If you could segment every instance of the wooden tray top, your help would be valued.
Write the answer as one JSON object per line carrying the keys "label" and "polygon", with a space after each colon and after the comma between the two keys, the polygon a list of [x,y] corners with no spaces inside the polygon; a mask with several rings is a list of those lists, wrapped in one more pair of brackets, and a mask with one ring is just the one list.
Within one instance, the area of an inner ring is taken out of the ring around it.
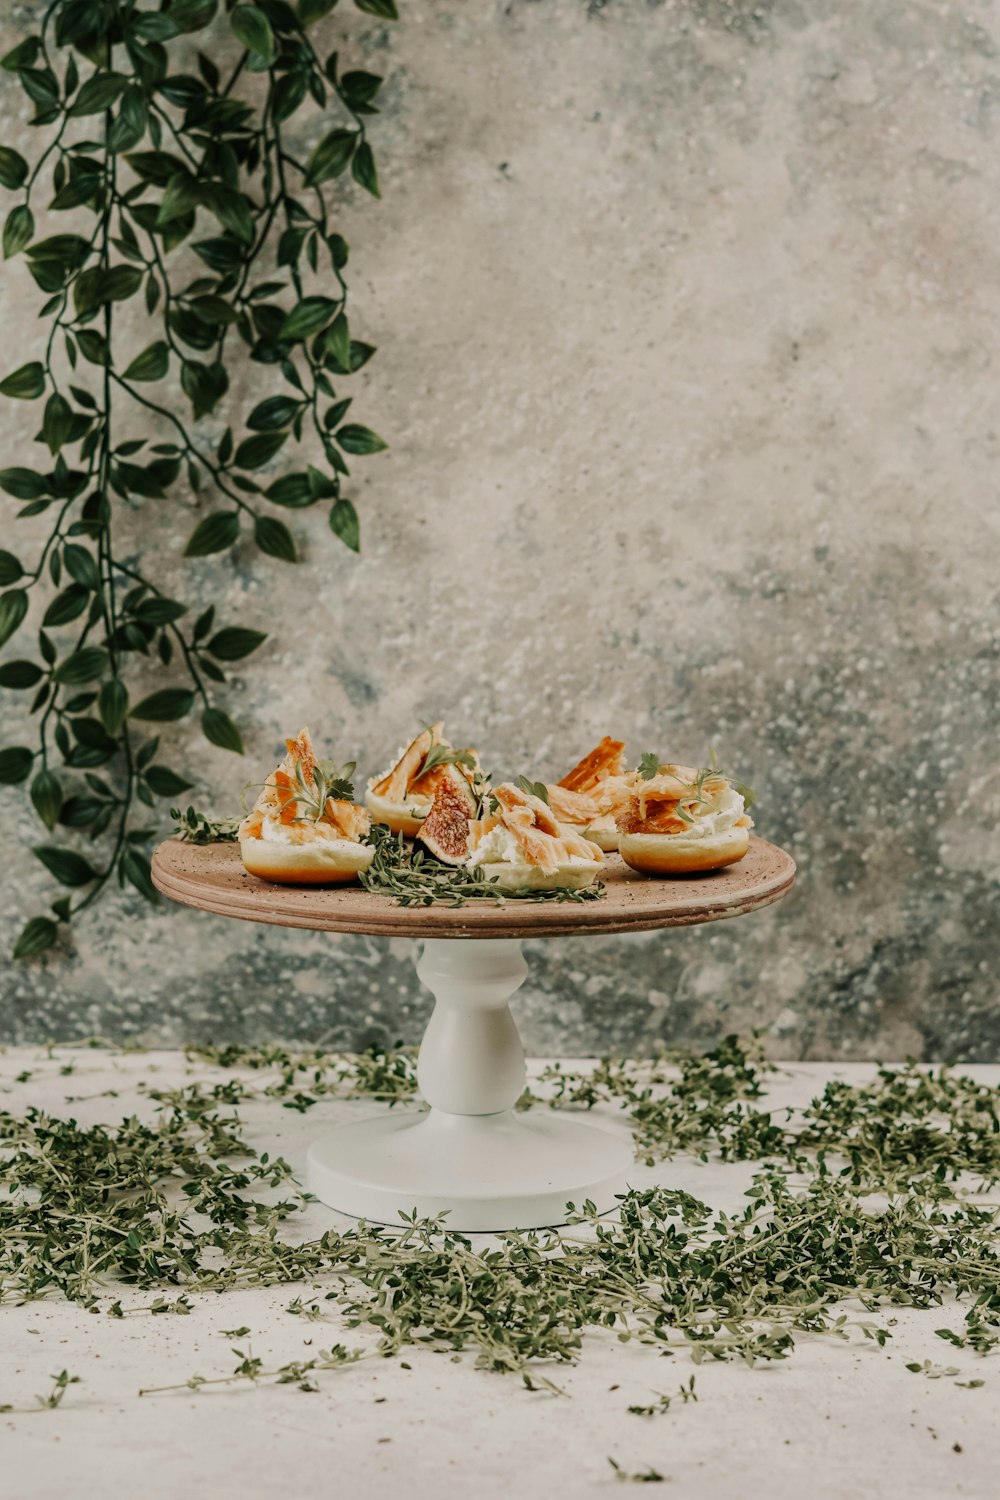
{"label": "wooden tray top", "polygon": [[734,917],[780,900],[794,884],[796,869],[792,856],[760,838],[752,837],[749,852],[740,863],[710,874],[667,879],[648,878],[631,870],[617,855],[606,856],[602,877],[606,891],[601,899],[578,902],[529,902],[508,898],[502,906],[483,899],[460,906],[398,906],[392,898],[367,892],[359,886],[309,887],[281,886],[246,873],[236,844],[198,846],[172,839],[159,845],[152,860],[152,881],[163,894],[178,903],[228,917],[283,926],[396,937],[520,937],[622,932],[698,924]]}

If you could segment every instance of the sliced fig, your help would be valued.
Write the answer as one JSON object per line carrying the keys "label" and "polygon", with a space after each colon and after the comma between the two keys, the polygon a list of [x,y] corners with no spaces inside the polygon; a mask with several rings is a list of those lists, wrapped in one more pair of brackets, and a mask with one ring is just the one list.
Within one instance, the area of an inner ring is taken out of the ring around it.
{"label": "sliced fig", "polygon": [[463,864],[468,857],[470,824],[477,814],[477,801],[467,778],[456,765],[440,767],[440,775],[431,809],[421,824],[417,837],[435,857],[444,863],[455,865]]}

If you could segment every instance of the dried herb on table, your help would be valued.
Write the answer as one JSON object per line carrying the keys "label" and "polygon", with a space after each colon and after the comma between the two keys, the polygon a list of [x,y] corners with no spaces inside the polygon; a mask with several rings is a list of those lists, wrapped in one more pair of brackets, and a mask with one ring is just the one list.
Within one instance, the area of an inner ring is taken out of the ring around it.
{"label": "dried herb on table", "polygon": [[317,1374],[370,1358],[403,1355],[411,1347],[472,1356],[478,1368],[516,1374],[528,1387],[558,1389],[552,1367],[579,1360],[589,1338],[610,1334],[673,1357],[685,1353],[696,1363],[737,1360],[750,1364],[790,1358],[802,1337],[863,1338],[881,1347],[891,1338],[894,1307],[934,1308],[957,1299],[965,1322],[936,1332],[954,1347],[982,1357],[1000,1349],[1000,1210],[982,1198],[1000,1179],[996,1092],[946,1070],[881,1069],[871,1085],[831,1084],[797,1120],[766,1113],[767,1076],[754,1047],[730,1039],[711,1053],[636,1064],[606,1061],[590,1072],[551,1068],[545,1080],[562,1106],[620,1102],[652,1159],[691,1150],[704,1157],[760,1161],[742,1211],[724,1214],[683,1191],[658,1186],[626,1194],[618,1217],[600,1219],[588,1203],[571,1210],[567,1228],[472,1238],[432,1221],[406,1221],[394,1230],[359,1224],[302,1242],[293,1231],[306,1200],[283,1160],[256,1154],[244,1138],[237,1108],[254,1097],[297,1108],[300,1096],[411,1098],[414,1090],[412,1054],[371,1052],[360,1057],[269,1048],[192,1049],[191,1056],[221,1071],[221,1078],[148,1094],[160,1107],[152,1125],[130,1117],[116,1127],[84,1127],[30,1110],[0,1114],[0,1142],[11,1192],[0,1201],[0,1272],[6,1301],[61,1295],[120,1317],[123,1286],[177,1294],[197,1313],[199,1291],[308,1283],[288,1311],[332,1326],[336,1342],[314,1357],[270,1368],[242,1347],[231,1373],[183,1382],[186,1386],[271,1379],[313,1390]]}

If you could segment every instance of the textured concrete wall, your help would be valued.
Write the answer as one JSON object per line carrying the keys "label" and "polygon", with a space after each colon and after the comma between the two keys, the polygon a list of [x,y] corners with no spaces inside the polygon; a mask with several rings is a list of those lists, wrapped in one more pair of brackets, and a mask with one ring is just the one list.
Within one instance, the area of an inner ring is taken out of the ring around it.
{"label": "textured concrete wall", "polygon": [[[760,1026],[777,1056],[998,1055],[996,876],[997,319],[1000,303],[1000,15],[995,3],[930,0],[695,0],[466,4],[411,0],[397,29],[336,12],[325,31],[389,80],[376,127],[385,201],[378,206],[345,188],[342,225],[354,251],[354,324],[381,352],[359,380],[358,412],[391,441],[391,453],[356,467],[366,550],[359,561],[335,546],[317,514],[296,520],[307,561],[294,573],[250,554],[185,566],[183,587],[274,635],[231,694],[249,731],[247,767],[180,734],[182,754],[201,757],[201,800],[223,811],[241,783],[270,769],[281,734],[306,721],[338,753],[377,769],[419,718],[441,715],[481,746],[490,767],[557,775],[605,731],[689,761],[711,744],[759,790],[758,827],[800,860],[801,885],[782,906],[737,922],[670,934],[535,943],[520,1010],[529,1046],[554,1053],[707,1041]],[[404,945],[257,928],[125,898],[110,900],[75,935],[69,955],[3,974],[3,1032],[12,1039],[102,1033],[151,1039],[300,1037],[342,1045],[417,1035],[426,1009]],[[31,856],[9,843],[1,875],[4,939],[42,902],[45,883]],[[141,545],[179,547],[191,524],[180,506],[145,507]],[[5,341],[36,338],[19,270],[3,273]],[[1,98],[14,139],[28,137],[9,89]],[[7,409],[4,454],[30,431]]]}

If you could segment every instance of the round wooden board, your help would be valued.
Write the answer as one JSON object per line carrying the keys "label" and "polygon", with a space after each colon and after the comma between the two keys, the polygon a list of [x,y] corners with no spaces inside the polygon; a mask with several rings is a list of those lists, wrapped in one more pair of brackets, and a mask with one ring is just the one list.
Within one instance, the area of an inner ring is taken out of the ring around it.
{"label": "round wooden board", "polygon": [[237,844],[198,846],[172,839],[160,845],[152,856],[152,882],[166,896],[179,903],[224,916],[274,925],[394,937],[519,937],[620,932],[699,924],[741,915],[779,900],[794,884],[796,866],[787,852],[753,836],[748,854],[737,864],[712,874],[670,879],[650,879],[630,870],[617,855],[607,856],[602,877],[606,891],[600,899],[581,902],[526,902],[508,898],[502,905],[484,899],[458,907],[397,905],[392,898],[370,893],[357,885],[324,888],[284,886],[266,882],[245,872]]}

